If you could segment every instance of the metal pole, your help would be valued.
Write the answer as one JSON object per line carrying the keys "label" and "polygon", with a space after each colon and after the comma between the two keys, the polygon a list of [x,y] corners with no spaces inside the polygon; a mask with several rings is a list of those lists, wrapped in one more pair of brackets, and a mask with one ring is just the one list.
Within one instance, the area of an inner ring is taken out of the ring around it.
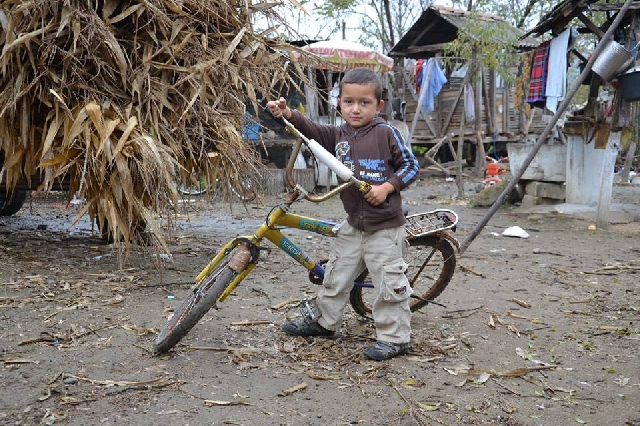
{"label": "metal pole", "polygon": [[523,162],[522,166],[516,174],[510,181],[486,214],[462,243],[459,252],[460,256],[464,253],[468,247],[479,234],[502,204],[507,196],[514,188],[540,149],[542,145],[546,142],[549,135],[559,119],[564,113],[570,102],[580,87],[586,76],[591,71],[594,60],[601,54],[612,35],[624,17],[633,0],[626,0],[613,22],[600,41],[584,69],[565,98],[560,104],[556,112],[551,120],[540,135],[532,150]]}

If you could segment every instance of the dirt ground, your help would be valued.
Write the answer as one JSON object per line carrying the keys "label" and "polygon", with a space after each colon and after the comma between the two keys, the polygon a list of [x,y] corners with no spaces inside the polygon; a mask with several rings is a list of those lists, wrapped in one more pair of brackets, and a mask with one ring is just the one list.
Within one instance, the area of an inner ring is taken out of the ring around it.
{"label": "dirt ground", "polygon": [[[411,354],[385,362],[367,361],[360,352],[374,341],[373,327],[347,308],[343,329],[332,338],[291,338],[280,331],[279,324],[298,313],[294,301],[313,296],[319,288],[308,281],[306,272],[279,251],[273,251],[217,310],[207,314],[175,350],[156,358],[150,352],[157,333],[210,256],[228,237],[252,232],[278,199],[267,195],[245,207],[202,198],[183,205],[171,238],[171,257],[135,247],[120,268],[113,248],[101,242],[85,219],[70,227],[77,208],[55,195],[37,197],[15,217],[0,218],[0,314],[1,355],[0,425],[95,425],[102,424],[163,425],[573,425],[640,425],[640,185],[615,185],[613,203],[624,203],[626,210],[612,213],[609,229],[588,230],[596,213],[563,214],[561,209],[526,209],[515,206],[502,207],[461,257],[451,283],[437,301],[447,307],[431,305],[414,315]],[[419,182],[404,193],[413,213],[442,207],[454,209],[461,218],[456,238],[463,241],[489,209],[470,207],[468,199],[456,199],[456,183],[430,178]],[[294,212],[335,221],[342,218],[340,202],[334,198],[322,204],[296,203]],[[331,239],[292,232],[291,237],[320,259],[331,248]],[[529,238],[504,237],[500,232],[516,224],[530,234]]]}

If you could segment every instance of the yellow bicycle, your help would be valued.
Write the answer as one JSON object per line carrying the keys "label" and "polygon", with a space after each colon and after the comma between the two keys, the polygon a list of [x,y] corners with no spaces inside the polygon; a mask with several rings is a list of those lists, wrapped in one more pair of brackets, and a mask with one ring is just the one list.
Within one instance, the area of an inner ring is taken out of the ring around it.
{"label": "yellow bicycle", "polygon": [[[299,229],[327,236],[334,236],[335,223],[302,216],[289,212],[294,201],[305,199],[312,202],[322,202],[332,197],[351,185],[357,185],[361,192],[366,193],[370,188],[369,184],[354,177],[352,172],[316,142],[305,137],[290,123],[283,119],[286,129],[298,137],[286,169],[286,178],[292,189],[270,212],[263,223],[251,235],[234,237],[222,247],[195,279],[195,284],[158,335],[154,345],[154,353],[159,354],[166,352],[178,343],[212,307],[217,307],[254,268],[261,259],[262,243],[266,238],[309,271],[309,280],[320,285],[324,276],[323,262],[312,258],[282,232],[282,228]],[[420,309],[441,294],[452,278],[456,264],[456,252],[459,248],[459,244],[452,234],[458,221],[458,216],[453,210],[439,209],[423,213],[407,216],[406,229],[407,250],[404,261],[408,264],[407,277],[414,291],[410,305],[412,312]],[[303,143],[345,182],[327,193],[316,195],[311,194],[294,181],[292,172],[296,157]],[[350,295],[350,302],[353,308],[360,316],[369,317],[374,296],[366,268],[356,280]]]}

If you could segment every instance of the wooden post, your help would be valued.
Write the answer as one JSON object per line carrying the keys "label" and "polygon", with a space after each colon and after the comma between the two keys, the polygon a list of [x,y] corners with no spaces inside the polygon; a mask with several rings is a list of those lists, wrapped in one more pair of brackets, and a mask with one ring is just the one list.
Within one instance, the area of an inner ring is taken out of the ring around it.
{"label": "wooden post", "polygon": [[620,141],[620,132],[610,132],[609,139],[606,147],[602,153],[602,169],[600,183],[600,188],[598,194],[598,203],[596,215],[596,226],[601,229],[607,229],[609,224],[608,217],[610,210],[615,163]]}
{"label": "wooden post", "polygon": [[640,127],[638,113],[640,111],[637,107],[637,103],[629,103],[630,109],[630,115],[634,120],[632,136],[632,140],[627,151],[622,176],[621,176],[623,184],[628,182],[629,173],[632,167],[637,145],[636,140],[640,137],[640,133],[639,129]]}
{"label": "wooden post", "polygon": [[318,110],[317,99],[316,95],[317,89],[315,74],[315,68],[311,67],[307,67],[307,76],[310,83],[309,85],[305,85],[305,97],[307,101],[307,117],[314,121],[318,121]]}
{"label": "wooden post", "polygon": [[457,155],[457,162],[456,183],[458,190],[458,197],[462,199],[464,196],[464,183],[462,171],[463,171],[462,163],[463,159],[464,133],[465,135],[465,122],[466,114],[464,108],[461,117],[460,130],[458,138]]}
{"label": "wooden post", "polygon": [[[475,122],[476,144],[476,154],[474,171],[477,176],[482,176],[486,167],[486,155],[483,144],[484,140],[482,136],[482,122],[481,118],[482,114],[482,92],[483,85],[482,80],[482,64],[479,62],[477,49],[474,53],[474,57],[476,65],[474,68],[475,72],[475,110],[476,118]],[[488,105],[485,111],[485,117],[488,117]]]}

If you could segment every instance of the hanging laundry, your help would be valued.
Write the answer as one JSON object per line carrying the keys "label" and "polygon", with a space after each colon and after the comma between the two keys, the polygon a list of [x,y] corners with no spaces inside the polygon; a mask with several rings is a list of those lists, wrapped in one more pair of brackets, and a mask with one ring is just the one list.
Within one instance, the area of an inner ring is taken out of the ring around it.
{"label": "hanging laundry", "polygon": [[475,123],[475,98],[473,88],[470,83],[466,83],[463,88],[464,92],[464,98],[465,120],[468,123]]}
{"label": "hanging laundry", "polygon": [[434,99],[439,93],[444,84],[448,81],[435,58],[430,58],[423,64],[421,72],[421,81],[419,84],[425,83],[421,90],[426,90],[422,106],[423,110],[425,114],[429,113],[435,109],[434,103]]}
{"label": "hanging laundry", "polygon": [[550,111],[555,114],[559,102],[563,100],[566,94],[567,78],[567,70],[568,64],[567,59],[569,43],[572,29],[573,28],[569,27],[550,42],[548,63],[554,65],[548,69],[545,93],[546,99],[546,108]]}
{"label": "hanging laundry", "polygon": [[420,91],[421,71],[424,60],[422,59],[418,59],[415,65],[414,78],[416,90],[416,93],[419,93]]}
{"label": "hanging laundry", "polygon": [[535,54],[535,50],[531,50],[527,52],[522,52],[519,56],[519,63],[517,77],[514,86],[514,108],[529,117],[531,112],[531,108],[529,104],[525,102],[528,95],[532,63]]}
{"label": "hanging laundry", "polygon": [[533,64],[531,70],[527,102],[532,106],[544,108],[546,103],[546,94],[545,96],[548,67],[548,59],[549,55],[550,41],[545,41],[539,45],[535,52]]}

